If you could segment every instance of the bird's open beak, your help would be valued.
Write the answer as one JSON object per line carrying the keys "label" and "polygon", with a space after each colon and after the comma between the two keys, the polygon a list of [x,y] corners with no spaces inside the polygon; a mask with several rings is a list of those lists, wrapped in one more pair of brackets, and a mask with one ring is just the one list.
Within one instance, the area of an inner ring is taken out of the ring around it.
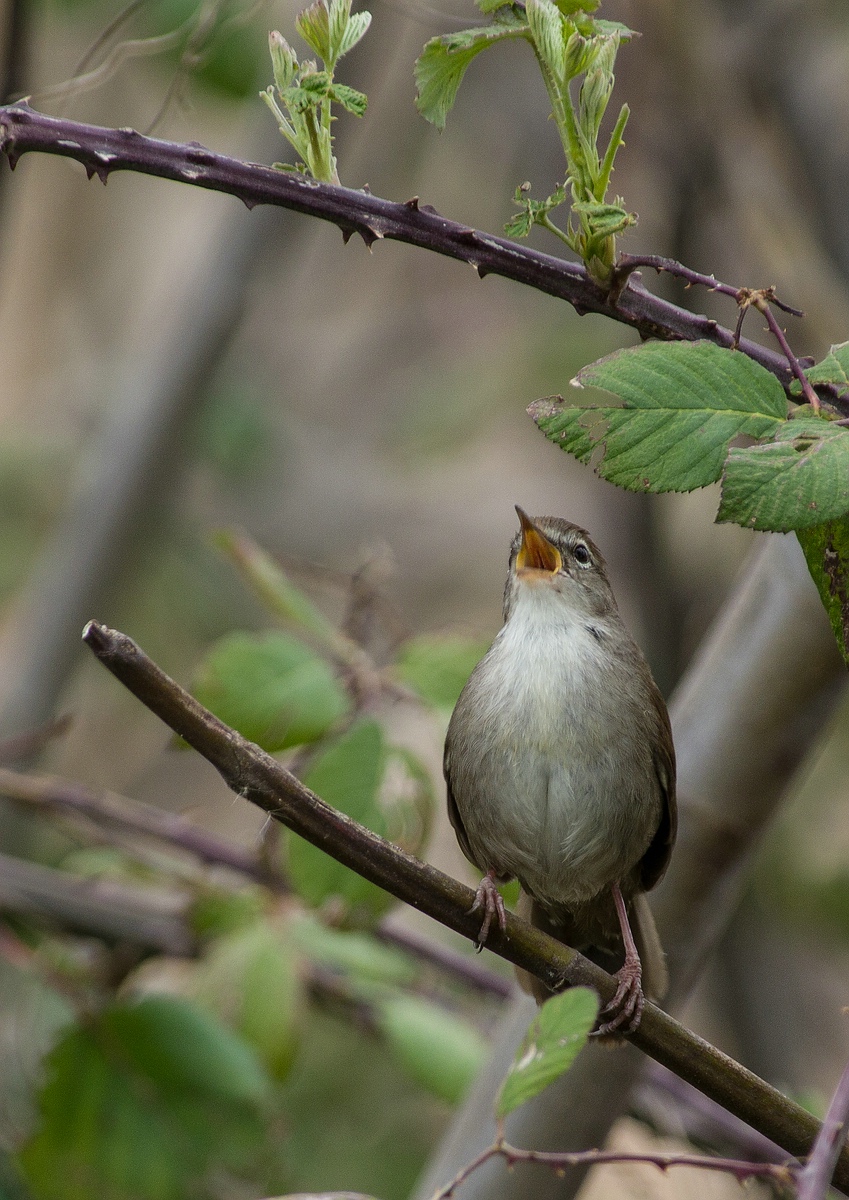
{"label": "bird's open beak", "polygon": [[562,568],[562,560],[560,552],[539,529],[519,506],[515,507],[520,521],[522,538],[516,561],[517,570],[533,569],[555,573]]}

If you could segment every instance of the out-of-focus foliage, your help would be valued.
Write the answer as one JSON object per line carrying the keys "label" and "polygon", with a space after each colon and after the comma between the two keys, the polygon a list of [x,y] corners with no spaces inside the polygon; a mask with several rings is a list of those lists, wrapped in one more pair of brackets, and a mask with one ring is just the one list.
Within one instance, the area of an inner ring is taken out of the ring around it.
{"label": "out-of-focus foliage", "polygon": [[317,741],[348,711],[348,703],[344,692],[325,663],[300,642],[281,632],[269,632],[262,634],[234,633],[220,640],[210,651],[201,667],[194,690],[198,699],[225,722],[270,752]]}

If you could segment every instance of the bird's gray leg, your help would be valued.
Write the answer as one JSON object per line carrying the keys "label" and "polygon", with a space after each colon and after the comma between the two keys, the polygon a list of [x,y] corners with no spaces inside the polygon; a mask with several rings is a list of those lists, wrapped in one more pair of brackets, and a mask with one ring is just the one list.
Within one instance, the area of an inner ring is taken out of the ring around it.
{"label": "bird's gray leg", "polygon": [[604,1022],[594,1031],[597,1036],[615,1033],[626,1034],[635,1032],[639,1025],[645,1001],[642,985],[642,966],[629,921],[625,903],[618,882],[613,885],[613,896],[625,949],[625,961],[616,974],[618,988],[613,998],[601,1011],[602,1016],[610,1015],[610,1019]]}
{"label": "bird's gray leg", "polygon": [[497,916],[499,927],[503,932],[506,928],[506,912],[503,900],[497,889],[495,881],[496,875],[494,870],[490,868],[485,874],[476,890],[474,903],[469,911],[471,913],[482,909],[484,915],[480,930],[475,943],[477,952],[481,951],[486,942],[493,916]]}

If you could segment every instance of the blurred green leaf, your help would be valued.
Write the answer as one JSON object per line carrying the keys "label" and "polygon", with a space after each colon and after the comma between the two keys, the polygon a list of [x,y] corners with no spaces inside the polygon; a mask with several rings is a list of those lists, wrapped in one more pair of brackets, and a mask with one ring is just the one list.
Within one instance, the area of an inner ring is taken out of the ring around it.
{"label": "blurred green leaf", "polygon": [[244,1160],[246,1148],[264,1138],[261,1110],[269,1094],[270,1082],[250,1049],[221,1025],[187,1002],[164,996],[152,996],[135,1003],[120,1003],[67,1033],[48,1058],[47,1080],[40,1097],[41,1126],[20,1154],[26,1180],[39,1200],[183,1200],[209,1166]]}
{"label": "blurred green leaf", "polygon": [[396,668],[401,679],[434,706],[446,709],[453,708],[471,672],[486,652],[489,644],[484,640],[456,635],[427,634],[412,638],[402,645],[396,661]]}
{"label": "blurred green leaf", "polygon": [[802,547],[808,567],[827,613],[837,642],[845,661],[849,664],[849,518],[843,518],[797,531],[797,537]]}
{"label": "blurred green leaf", "polygon": [[[376,832],[386,834],[386,820],[379,799],[386,761],[386,748],[382,731],[377,721],[362,718],[314,760],[302,780],[329,804]],[[377,916],[394,901],[387,894],[297,835],[288,836],[288,871],[297,892],[312,906],[319,906],[332,897],[342,900],[350,912]]]}
{"label": "blurred green leaf", "polygon": [[254,923],[262,914],[262,901],[258,889],[245,889],[234,891],[215,889],[198,892],[192,903],[190,916],[192,927],[199,936],[220,936],[242,929]]}
{"label": "blurred green leaf", "polygon": [[257,1053],[270,1075],[279,1080],[285,1078],[293,1062],[297,1045],[299,1021],[304,1000],[299,967],[299,957],[287,922],[279,918],[263,917],[252,924],[219,938],[208,947],[195,973],[194,998],[238,1033]]}
{"label": "blurred green leaf", "polygon": [[777,433],[774,440],[766,444],[730,450],[722,478],[722,496],[717,522],[732,521],[747,528],[778,532],[803,529],[842,517],[849,511],[849,432],[837,425],[820,418],[804,418],[788,421]]}
{"label": "blurred green leaf", "polygon": [[574,987],[554,996],[543,1004],[530,1026],[502,1085],[496,1103],[496,1116],[502,1118],[538,1094],[568,1069],[587,1040],[598,1016],[599,998],[595,992],[586,987]]}
{"label": "blurred green leaf", "polygon": [[268,632],[262,634],[234,633],[219,640],[209,651],[200,668],[193,692],[198,700],[223,721],[268,751],[273,752],[318,740],[348,711],[350,700],[326,663],[299,641],[281,632]]}
{"label": "blurred green leaf", "polygon": [[302,953],[315,962],[348,973],[361,983],[406,986],[413,983],[418,973],[418,965],[400,950],[382,943],[367,933],[333,930],[310,914],[303,914],[293,922],[293,934]]}
{"label": "blurred green leaf", "polygon": [[448,1103],[458,1103],[488,1056],[487,1044],[474,1026],[444,1009],[417,997],[399,994],[380,998],[376,1003],[379,1025],[398,1060],[418,1083]]}
{"label": "blurred green leaf", "polygon": [[459,86],[469,65],[478,54],[500,41],[527,36],[528,26],[510,9],[502,9],[499,14],[502,20],[490,26],[462,31],[434,38],[428,41],[416,62],[415,71],[417,90],[416,107],[423,116],[440,130],[444,128],[448,112],[453,106]]}
{"label": "blurred green leaf", "polygon": [[[19,1144],[31,1133],[35,1120],[35,1105],[37,1090],[41,1086],[43,1061],[63,1030],[75,1020],[75,1013],[68,999],[42,982],[33,971],[16,967],[4,956],[0,956],[0,1013],[2,1017],[2,1035],[0,1039],[0,1128],[3,1132],[0,1141],[5,1144]],[[58,975],[63,972],[64,964],[50,961],[50,946],[45,960]]]}
{"label": "blurred green leaf", "polygon": [[788,400],[775,376],[746,356],[705,342],[649,342],[615,353],[581,370],[573,383],[580,388],[592,384],[620,396],[621,404],[614,406],[552,398],[532,402],[528,411],[547,438],[585,463],[597,457],[597,473],[616,485],[640,492],[690,491],[712,483],[720,476],[730,441],[742,434],[759,439],[775,434],[785,421]]}

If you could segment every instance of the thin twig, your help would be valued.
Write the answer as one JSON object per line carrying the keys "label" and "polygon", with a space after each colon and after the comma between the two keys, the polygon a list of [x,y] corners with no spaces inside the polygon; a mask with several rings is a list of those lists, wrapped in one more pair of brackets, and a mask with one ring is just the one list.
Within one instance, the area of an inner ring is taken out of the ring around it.
{"label": "thin twig", "polygon": [[[620,287],[633,271],[641,267],[649,267],[660,273],[667,273],[683,279],[687,287],[696,285],[704,287],[708,290],[726,295],[736,300],[741,289],[718,281],[713,274],[707,275],[696,271],[673,259],[657,255],[640,255],[622,254],[616,264],[613,275],[616,285]],[[779,300],[772,289],[768,289],[771,293],[770,302],[783,311],[800,318],[804,316],[803,312]]]}
{"label": "thin twig", "polygon": [[783,330],[771,310],[769,297],[760,298],[756,296],[753,302],[760,312],[764,315],[771,332],[778,342],[787,359],[793,374],[801,386],[802,392],[806,400],[815,412],[820,412],[820,401],[798,360],[790,347]]}
{"label": "thin twig", "polygon": [[[367,879],[473,941],[479,933],[479,922],[471,911],[473,892],[468,888],[403,851],[326,804],[269,755],[228,728],[157,667],[127,636],[90,621],[82,634],[85,642],[106,668],[144,704],[205,757],[236,792]],[[639,1028],[630,1038],[636,1046],[672,1069],[795,1156],[807,1155],[821,1127],[812,1115],[648,1002]],[[595,989],[606,1004],[616,991],[616,981],[588,959],[510,913],[504,930],[493,929],[488,944],[490,949],[539,978],[553,989],[582,983]],[[837,1186],[849,1190],[849,1151],[842,1151],[836,1170]]]}
{"label": "thin twig", "polygon": [[[496,273],[571,303],[579,313],[595,312],[635,328],[643,338],[706,340],[728,348],[734,344],[734,333],[705,316],[694,314],[649,293],[643,286],[630,280],[614,302],[609,291],[592,280],[584,267],[446,219],[414,198],[404,203],[389,202],[369,193],[321,183],[294,173],[239,161],[197,145],[172,143],[145,137],[131,129],[109,129],[42,115],[22,103],[0,107],[0,148],[14,165],[22,153],[36,151],[75,159],[104,182],[113,170],[132,170],[238,196],[250,209],[259,204],[277,205],[337,224],[346,240],[357,232],[369,247],[381,239],[399,240],[473,265],[480,277]],[[791,384],[791,373],[783,356],[744,338],[738,348],[777,376],[786,388]]]}
{"label": "thin twig", "polygon": [[539,1151],[515,1147],[499,1138],[461,1169],[448,1184],[435,1193],[433,1200],[450,1200],[457,1188],[485,1163],[496,1157],[502,1157],[509,1167],[524,1163],[546,1166],[557,1174],[570,1168],[627,1163],[652,1165],[665,1172],[673,1167],[684,1167],[719,1171],[733,1175],[741,1183],[750,1178],[764,1178],[784,1187],[792,1184],[794,1176],[792,1163],[782,1165],[682,1153],[645,1153],[618,1151],[592,1150],[572,1152]]}
{"label": "thin twig", "polygon": [[807,1163],[799,1174],[797,1200],[825,1200],[838,1158],[846,1143],[847,1124],[849,1120],[849,1062],[843,1071],[829,1106],[820,1131]]}

